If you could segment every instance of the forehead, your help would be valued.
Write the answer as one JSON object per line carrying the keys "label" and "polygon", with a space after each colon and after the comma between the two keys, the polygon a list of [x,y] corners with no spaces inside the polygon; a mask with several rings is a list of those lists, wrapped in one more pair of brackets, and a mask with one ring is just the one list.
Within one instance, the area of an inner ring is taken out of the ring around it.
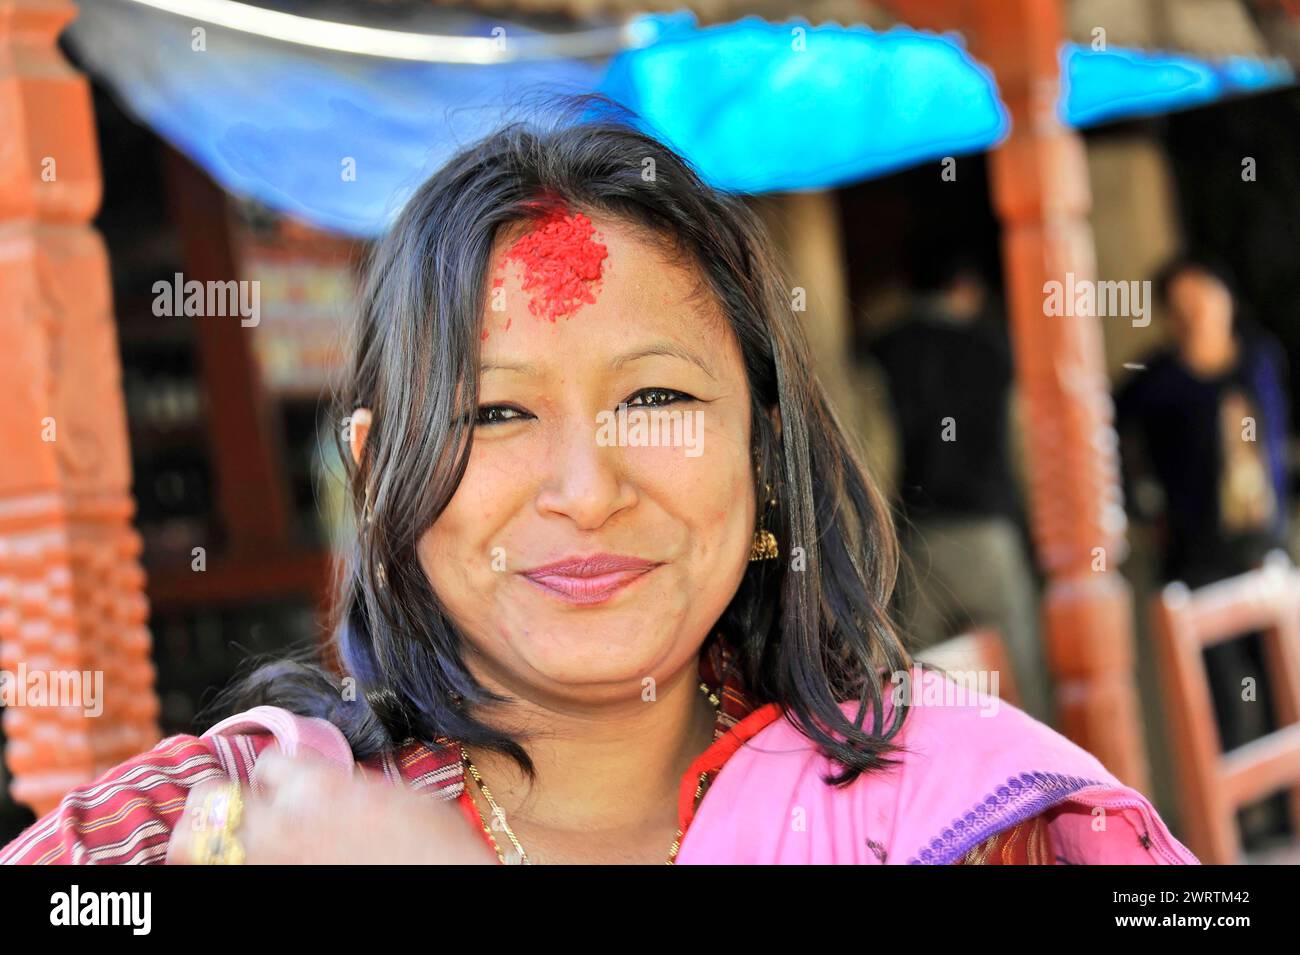
{"label": "forehead", "polygon": [[734,357],[739,371],[739,348],[714,296],[709,293],[697,266],[667,239],[616,219],[596,216],[569,225],[567,235],[563,223],[540,240],[537,224],[523,224],[501,232],[493,250],[482,329],[481,356],[484,364],[539,363],[572,369],[632,347],[659,341],[678,343],[701,353],[721,373],[729,357]]}

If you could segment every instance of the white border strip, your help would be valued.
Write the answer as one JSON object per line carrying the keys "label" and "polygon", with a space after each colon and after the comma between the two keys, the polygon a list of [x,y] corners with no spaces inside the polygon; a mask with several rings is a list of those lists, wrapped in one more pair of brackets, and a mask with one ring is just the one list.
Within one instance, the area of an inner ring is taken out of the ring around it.
{"label": "white border strip", "polygon": [[525,35],[507,38],[426,34],[384,29],[300,16],[229,0],[127,0],[163,12],[239,32],[293,44],[342,53],[390,59],[476,65],[487,65],[526,60],[570,58],[575,59],[609,56],[627,47],[644,45],[650,38],[630,21],[618,26],[594,28],[567,34]]}

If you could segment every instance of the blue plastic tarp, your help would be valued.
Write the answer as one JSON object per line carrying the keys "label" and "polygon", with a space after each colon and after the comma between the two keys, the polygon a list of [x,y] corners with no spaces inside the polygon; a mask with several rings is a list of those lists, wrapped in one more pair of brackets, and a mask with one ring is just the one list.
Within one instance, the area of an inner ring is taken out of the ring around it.
{"label": "blue plastic tarp", "polygon": [[[226,190],[326,229],[369,237],[386,227],[412,191],[456,150],[512,119],[525,119],[555,94],[600,91],[635,111],[647,128],[681,151],[716,186],[753,193],[833,187],[938,158],[989,149],[1008,133],[1008,119],[990,72],[966,52],[960,38],[899,28],[882,33],[859,27],[768,22],[755,18],[702,29],[683,14],[642,18],[655,41],[604,61],[558,60],[485,66],[413,63],[325,53],[212,27],[202,50],[194,49],[189,21],[128,4],[84,4],[68,35],[85,67],[103,79],[131,112],[209,172]],[[1064,121],[1080,126],[1211,102],[1227,95],[1292,82],[1286,66],[1239,59],[1215,65],[1184,57],[1066,47],[1061,53],[1066,80],[1060,111]],[[484,20],[466,32],[486,36],[501,20]]]}

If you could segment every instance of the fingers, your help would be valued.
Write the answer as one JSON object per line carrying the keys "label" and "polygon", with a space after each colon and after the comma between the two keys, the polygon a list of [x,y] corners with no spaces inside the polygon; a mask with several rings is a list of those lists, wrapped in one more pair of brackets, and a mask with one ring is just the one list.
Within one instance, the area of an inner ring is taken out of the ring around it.
{"label": "fingers", "polygon": [[228,833],[233,814],[219,797],[229,793],[229,781],[203,783],[193,788],[168,842],[167,861],[172,864],[194,864],[223,856],[237,842],[245,864],[320,863],[497,863],[495,854],[454,804],[444,804],[362,774],[350,775],[319,756],[304,754],[289,758],[273,747],[263,752],[255,765],[254,788],[244,787],[234,839],[220,838],[214,845],[206,839]]}
{"label": "fingers", "polygon": [[193,787],[187,795],[185,807],[169,838],[166,858],[167,864],[192,865],[210,861],[201,857],[234,844],[239,846],[230,860],[250,864],[296,860],[296,855],[309,841],[308,836],[319,825],[318,815],[338,806],[338,800],[330,797],[338,787],[340,775],[330,764],[318,758],[299,756],[290,758],[273,746],[262,752],[255,765],[251,786],[239,787],[238,806],[229,797],[232,780],[209,781]]}
{"label": "fingers", "polygon": [[282,752],[277,744],[273,744],[260,754],[252,772],[253,784],[258,791],[265,793],[275,788],[282,787],[295,774],[295,760]]}
{"label": "fingers", "polygon": [[[224,830],[226,822],[234,808],[234,804],[227,798],[231,783],[224,781],[213,781],[199,784],[189,791],[181,816],[172,830],[166,854],[166,863],[173,865],[189,865],[198,863],[198,847],[201,841],[215,830]],[[245,790],[241,795],[239,812],[242,817],[249,794]]]}
{"label": "fingers", "polygon": [[313,805],[326,793],[344,788],[340,784],[348,778],[341,768],[306,749],[291,757],[274,745],[260,755],[254,767],[253,776],[254,787],[265,800],[278,808],[289,809]]}

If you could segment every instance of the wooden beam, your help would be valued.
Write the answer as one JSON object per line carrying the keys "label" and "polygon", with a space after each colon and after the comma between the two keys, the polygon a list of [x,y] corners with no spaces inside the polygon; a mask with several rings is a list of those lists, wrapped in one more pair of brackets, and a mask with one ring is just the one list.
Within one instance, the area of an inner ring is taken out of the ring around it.
{"label": "wooden beam", "polygon": [[203,573],[195,573],[188,568],[152,572],[148,590],[151,605],[155,613],[190,610],[196,606],[245,605],[253,601],[281,599],[294,594],[309,598],[319,610],[322,619],[328,619],[329,602],[337,572],[334,559],[324,551],[282,554],[250,555],[236,559],[219,559],[211,563]]}
{"label": "wooden beam", "polygon": [[[244,327],[239,317],[203,316],[175,320],[193,321],[205,396],[215,492],[227,554],[240,555],[289,550],[290,520],[289,495],[278,451],[278,440],[252,349],[253,326]],[[222,282],[242,279],[233,245],[226,196],[201,170],[170,148],[166,154],[167,177],[174,214],[181,233],[185,281]]]}
{"label": "wooden beam", "polygon": [[882,9],[910,27],[923,30],[943,31],[968,27],[973,24],[975,17],[974,7],[978,5],[979,0],[871,0],[870,4]]}
{"label": "wooden beam", "polygon": [[1152,602],[1152,634],[1155,641],[1163,687],[1163,696],[1174,754],[1173,764],[1179,781],[1184,842],[1206,864],[1232,864],[1239,860],[1241,849],[1235,823],[1235,808],[1224,786],[1217,784],[1223,748],[1214,715],[1202,643],[1190,623],[1190,591],[1181,583],[1167,586]]}
{"label": "wooden beam", "polygon": [[1225,755],[1223,761],[1228,791],[1226,795],[1232,806],[1242,806],[1294,785],[1294,781],[1300,777],[1300,724],[1291,724],[1237,748]]}

